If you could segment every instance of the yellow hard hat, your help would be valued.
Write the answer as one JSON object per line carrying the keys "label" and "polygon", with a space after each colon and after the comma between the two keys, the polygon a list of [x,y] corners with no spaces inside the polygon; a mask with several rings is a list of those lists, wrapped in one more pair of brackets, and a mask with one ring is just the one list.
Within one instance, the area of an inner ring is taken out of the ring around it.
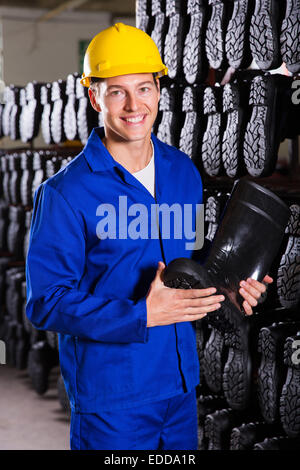
{"label": "yellow hard hat", "polygon": [[102,31],[93,38],[88,47],[85,54],[81,82],[82,85],[89,87],[90,83],[90,77],[105,78],[128,74],[143,73],[156,73],[160,76],[166,75],[168,69],[163,63],[156,45],[150,36],[138,28],[120,23],[116,24]]}

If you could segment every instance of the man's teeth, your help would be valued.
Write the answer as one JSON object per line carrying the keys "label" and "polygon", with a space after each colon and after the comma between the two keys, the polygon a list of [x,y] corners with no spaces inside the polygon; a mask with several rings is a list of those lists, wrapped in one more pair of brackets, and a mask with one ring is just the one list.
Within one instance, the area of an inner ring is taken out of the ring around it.
{"label": "man's teeth", "polygon": [[131,118],[123,118],[128,122],[137,123],[142,121],[144,117],[145,116],[137,116],[139,117]]}

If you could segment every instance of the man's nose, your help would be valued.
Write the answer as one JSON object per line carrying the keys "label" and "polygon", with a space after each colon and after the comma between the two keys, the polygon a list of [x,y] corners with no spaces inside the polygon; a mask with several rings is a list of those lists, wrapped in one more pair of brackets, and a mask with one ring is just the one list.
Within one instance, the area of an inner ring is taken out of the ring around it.
{"label": "man's nose", "polygon": [[130,93],[127,93],[125,104],[125,109],[128,111],[136,111],[138,108],[138,100],[137,96],[133,93],[129,92]]}

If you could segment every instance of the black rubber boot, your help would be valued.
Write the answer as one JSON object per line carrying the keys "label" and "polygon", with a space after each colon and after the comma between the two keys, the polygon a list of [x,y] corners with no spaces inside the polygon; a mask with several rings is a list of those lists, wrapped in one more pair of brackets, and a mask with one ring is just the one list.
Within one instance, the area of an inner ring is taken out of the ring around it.
{"label": "black rubber boot", "polygon": [[300,16],[300,5],[299,0],[286,0],[286,6],[285,15],[281,26],[280,43],[281,52],[282,58],[286,65],[289,71],[293,73],[298,73],[300,70],[300,57],[299,53],[300,45],[299,24]]}
{"label": "black rubber boot", "polygon": [[[260,442],[264,439],[268,437],[274,437],[274,433],[276,432],[276,428],[264,422],[252,422],[250,423],[245,423],[240,426],[233,429],[231,434],[230,443],[230,450],[253,450],[254,443]],[[278,428],[277,432],[279,436],[280,431]]]}
{"label": "black rubber boot", "polygon": [[187,22],[186,7],[185,3],[177,0],[166,0],[166,18],[168,18],[168,28],[164,44],[164,61],[168,69],[168,76],[172,79],[182,79],[184,78],[182,62],[183,56],[184,41],[187,33]]}
{"label": "black rubber boot", "polygon": [[203,114],[207,117],[206,128],[203,136],[201,152],[203,169],[206,174],[210,176],[219,176],[222,169],[222,140],[223,132],[225,128],[224,123],[224,117],[222,114],[222,88],[217,86],[209,86],[205,88],[203,98]]}
{"label": "black rubber boot", "polygon": [[244,139],[244,160],[248,173],[254,177],[270,176],[274,171],[277,163],[279,144],[288,136],[296,135],[300,125],[294,123],[299,117],[299,107],[292,102],[292,78],[278,74],[273,75],[257,76],[251,81],[249,102],[251,109],[251,116],[247,124]]}
{"label": "black rubber boot", "polygon": [[241,82],[239,83],[228,83],[224,86],[223,95],[223,114],[227,114],[226,126],[222,138],[222,159],[224,168],[226,172],[227,176],[234,178],[248,174],[244,163],[243,152],[244,137],[247,123],[249,118],[249,97],[250,87],[247,82]]}
{"label": "black rubber boot", "polygon": [[159,0],[153,0],[151,4],[151,16],[154,17],[150,19],[150,24],[154,21],[154,25],[147,29],[151,29],[151,37],[157,46],[160,54],[163,59],[164,57],[164,44],[167,31],[167,19],[165,13],[165,5]]}
{"label": "black rubber boot", "polygon": [[49,376],[51,369],[59,364],[58,352],[49,346],[46,341],[39,341],[32,345],[28,355],[28,374],[32,382],[33,387],[38,394],[42,395],[48,390],[49,380]]}
{"label": "black rubber boot", "polygon": [[227,66],[227,61],[225,53],[225,39],[228,22],[231,17],[232,7],[233,6],[231,2],[219,0],[209,0],[208,2],[211,8],[211,15],[206,28],[206,38],[205,45],[206,53],[210,67],[214,69],[220,69]]}
{"label": "black rubber boot", "polygon": [[217,410],[224,409],[227,405],[225,398],[221,396],[217,395],[200,395],[197,400],[198,422],[198,450],[207,450],[208,444],[208,439],[204,432],[205,430],[204,428],[206,416],[213,413]]}
{"label": "black rubber boot", "polygon": [[204,82],[208,73],[208,62],[205,51],[205,38],[207,22],[207,10],[204,0],[187,0],[187,13],[190,17],[190,23],[189,30],[185,38],[183,53],[183,70],[186,81],[190,84]]}
{"label": "black rubber boot", "polygon": [[235,427],[242,424],[247,416],[231,409],[223,409],[221,410],[217,410],[213,413],[206,416],[204,425],[205,435],[208,440],[208,450],[228,450],[230,446],[230,438],[232,430]]}
{"label": "black rubber boot", "polygon": [[68,140],[78,140],[79,138],[77,124],[78,100],[76,97],[75,90],[76,80],[79,74],[75,73],[73,74],[69,74],[67,78],[66,84],[66,88],[67,102],[64,111],[63,124],[65,135]]}
{"label": "black rubber boot", "polygon": [[233,8],[232,15],[228,24],[225,41],[225,49],[228,62],[231,67],[238,69],[248,68],[252,61],[252,55],[250,49],[249,37],[250,23],[254,8],[254,0],[233,0]]}
{"label": "black rubber boot", "polygon": [[57,80],[52,83],[51,94],[51,99],[53,103],[53,108],[50,121],[51,129],[51,133],[54,141],[57,145],[66,141],[66,137],[63,124],[64,111],[67,101],[67,97],[65,93],[66,87],[66,81],[62,80]]}
{"label": "black rubber boot", "polygon": [[293,451],[299,450],[300,442],[300,438],[291,439],[285,436],[282,436],[278,437],[267,438],[262,442],[256,443],[253,448],[253,450],[286,450],[284,451],[290,450],[288,451],[295,450]]}
{"label": "black rubber boot", "polygon": [[284,253],[281,259],[277,274],[277,284],[279,301],[282,306],[286,308],[293,308],[300,304],[300,223],[300,206],[296,204],[290,205],[291,216],[285,232],[288,236],[288,242]]}
{"label": "black rubber boot", "polygon": [[248,404],[250,397],[252,367],[249,351],[250,347],[249,340],[250,326],[249,319],[244,314],[242,306],[242,298],[239,294],[239,282],[244,279],[251,278],[261,281],[268,272],[281,243],[290,213],[289,208],[272,192],[250,181],[243,179],[235,185],[223,213],[219,227],[213,240],[210,252],[203,266],[188,258],[179,258],[172,261],[163,272],[163,280],[166,286],[177,288],[205,288],[215,286],[218,294],[222,294],[226,297],[218,311],[207,315],[207,319],[210,324],[226,334],[229,351],[229,356],[225,366],[223,379],[224,393],[229,404],[234,409],[244,409]]}
{"label": "black rubber boot", "polygon": [[159,105],[159,109],[162,113],[162,117],[157,130],[157,137],[165,143],[178,147],[180,139],[181,130],[183,125],[184,119],[184,113],[179,111],[178,105],[182,103],[182,91],[175,87],[176,86],[171,85],[170,87],[163,87],[161,90],[161,97]]}
{"label": "black rubber boot", "polygon": [[287,338],[284,347],[284,364],[288,367],[286,379],[282,389],[280,400],[280,416],[282,425],[285,432],[289,437],[300,437],[300,331],[295,335]]}
{"label": "black rubber boot", "polygon": [[264,327],[260,330],[258,344],[258,349],[261,354],[261,359],[258,371],[258,399],[262,415],[267,423],[272,424],[278,420],[279,416],[279,403],[280,395],[286,376],[286,368],[283,363],[284,344],[287,336],[295,333],[300,327],[300,322],[295,322],[285,323],[279,322],[268,327]]}
{"label": "black rubber boot", "polygon": [[280,47],[279,40],[282,11],[282,4],[284,3],[276,0],[256,0],[254,12],[251,19],[250,32],[250,46],[253,57],[256,63],[260,69],[265,70],[275,69],[281,65],[282,61],[280,53]]}
{"label": "black rubber boot", "polygon": [[226,357],[227,353],[225,346],[224,339],[224,335],[219,331],[215,328],[212,328],[210,336],[208,340],[205,345],[202,364],[200,360],[200,366],[203,370],[205,380],[211,392],[216,393],[222,393],[222,385],[223,371]]}
{"label": "black rubber boot", "polygon": [[[51,131],[51,117],[53,109],[54,104],[51,100],[51,84],[49,83],[41,87],[40,101],[43,107],[41,119],[41,128],[43,139],[47,145],[53,144],[54,142],[53,137]],[[21,114],[21,133],[22,131],[22,124],[25,120],[26,114],[24,111],[24,120]],[[26,137],[25,129],[23,133]],[[24,110],[26,111],[26,106],[24,106]],[[26,125],[24,124],[23,128]],[[23,136],[22,139],[23,141]]]}
{"label": "black rubber boot", "polygon": [[250,277],[261,281],[268,272],[280,245],[290,214],[289,208],[273,193],[267,189],[251,181],[242,178],[235,185],[223,212],[219,226],[213,241],[209,255],[204,266],[188,258],[178,258],[169,263],[163,274],[163,278],[166,285],[177,288],[206,288],[212,286],[217,287],[217,291],[225,295],[226,299],[222,304],[222,308],[217,314],[213,313],[209,316],[209,323],[225,332],[233,331],[242,324],[245,318],[242,314],[241,298],[238,293],[240,280],[246,279]]}
{"label": "black rubber boot", "polygon": [[187,154],[194,162],[197,167],[200,160],[201,148],[200,144],[204,132],[202,115],[200,118],[199,107],[202,100],[202,91],[200,87],[191,87],[189,86],[184,88],[182,100],[182,110],[185,116],[183,125],[180,130],[179,149]]}

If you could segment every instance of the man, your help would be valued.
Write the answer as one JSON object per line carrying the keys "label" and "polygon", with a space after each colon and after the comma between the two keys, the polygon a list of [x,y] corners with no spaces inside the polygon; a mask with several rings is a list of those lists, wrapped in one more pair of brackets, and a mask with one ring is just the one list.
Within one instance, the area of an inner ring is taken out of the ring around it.
{"label": "man", "polygon": [[[161,274],[166,264],[176,257],[191,257],[192,253],[185,233],[178,237],[176,225],[163,237],[159,211],[160,206],[192,207],[192,219],[195,226],[197,204],[202,204],[202,185],[200,175],[189,158],[181,152],[159,141],[151,132],[157,114],[160,91],[158,77],[167,73],[156,46],[150,37],[141,30],[119,23],[98,34],[88,46],[84,63],[83,85],[88,86],[91,105],[103,115],[104,128],[94,129],[83,151],[64,169],[42,184],[36,192],[27,262],[27,316],[37,328],[58,331],[61,369],[72,408],[71,425],[71,449],[197,449],[197,430],[195,388],[199,380],[199,368],[195,342],[194,321],[219,308],[223,299],[213,286],[197,290],[179,290],[166,288],[161,281]],[[245,281],[243,294],[245,311],[250,314],[265,286],[255,281]]]}

